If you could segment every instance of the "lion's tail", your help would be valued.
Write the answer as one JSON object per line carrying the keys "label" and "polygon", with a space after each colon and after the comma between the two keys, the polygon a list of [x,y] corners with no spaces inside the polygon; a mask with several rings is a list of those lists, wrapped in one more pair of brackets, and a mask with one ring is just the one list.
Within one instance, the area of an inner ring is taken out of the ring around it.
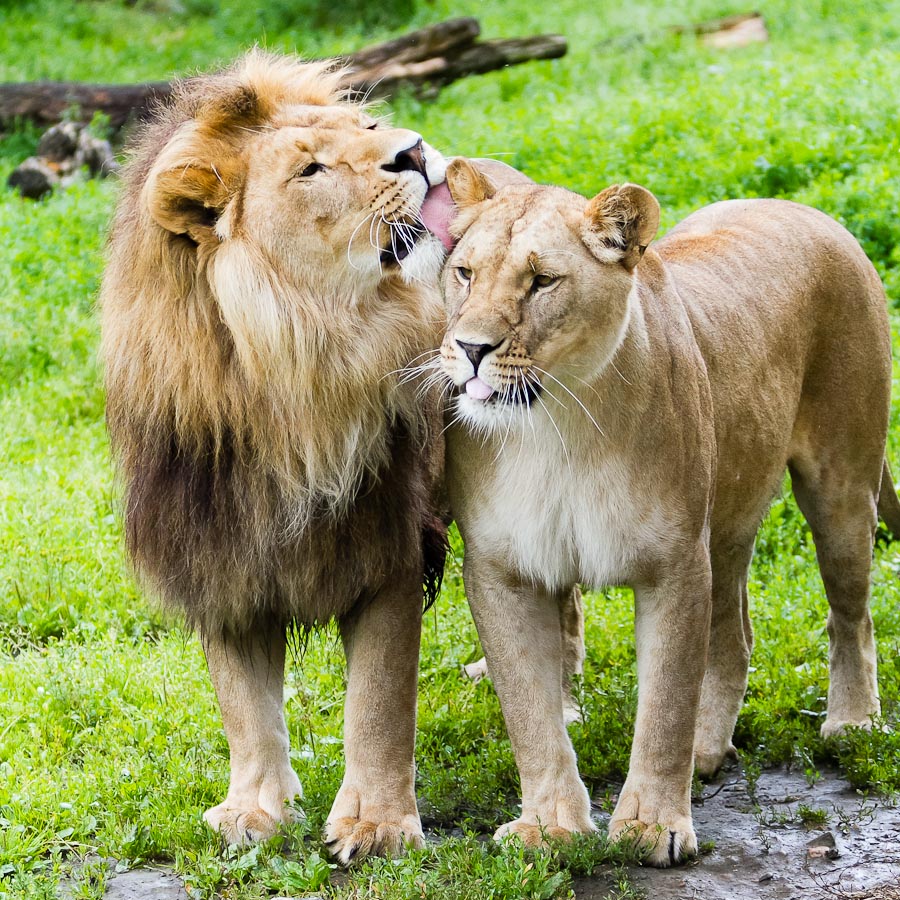
{"label": "lion's tail", "polygon": [[882,476],[877,507],[879,517],[895,539],[900,539],[900,502],[886,458],[883,464]]}

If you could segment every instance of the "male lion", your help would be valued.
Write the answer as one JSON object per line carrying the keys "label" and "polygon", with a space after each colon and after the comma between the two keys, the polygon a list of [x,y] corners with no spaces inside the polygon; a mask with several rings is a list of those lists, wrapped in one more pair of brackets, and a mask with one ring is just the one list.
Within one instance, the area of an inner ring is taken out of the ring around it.
{"label": "male lion", "polygon": [[349,668],[345,716],[346,774],[327,822],[327,841],[343,862],[372,853],[394,853],[423,839],[414,793],[414,741],[417,667],[423,581],[433,598],[443,566],[445,527],[432,513],[432,495],[440,462],[425,410],[398,373],[418,355],[437,345],[443,321],[437,278],[444,247],[423,227],[422,218],[441,218],[423,207],[430,182],[443,182],[443,165],[414,132],[384,126],[338,91],[339,72],[254,51],[220,74],[188,80],[139,136],[114,224],[101,298],[110,437],[124,477],[127,544],[141,575],[200,632],[230,748],[231,774],[227,797],[204,816],[230,843],[266,838],[290,815],[286,804],[302,792],[289,760],[282,696],[286,629],[338,620]]}
{"label": "male lion", "polygon": [[830,607],[830,687],[823,735],[835,735],[850,726],[870,727],[879,712],[875,648],[867,598],[876,511],[900,534],[900,508],[884,456],[891,381],[890,341],[883,289],[871,264],[848,232],[818,211],[788,202],[764,200],[720,202],[696,213],[648,249],[658,227],[659,206],[648,190],[632,185],[612,186],[590,201],[560,188],[515,184],[496,191],[466,161],[454,161],[446,177],[460,212],[451,229],[460,239],[442,275],[450,324],[442,348],[442,369],[458,391],[455,426],[448,431],[447,475],[451,504],[466,544],[464,571],[467,592],[506,720],[522,782],[523,812],[497,834],[517,833],[527,842],[592,829],[589,801],[564,724],[562,680],[566,672],[560,611],[572,604],[574,583],[629,584],[635,591],[639,697],[630,769],[610,824],[610,837],[638,842],[653,865],[668,866],[697,851],[690,802],[692,770],[712,774],[732,750],[731,737],[746,685],[752,640],[746,584],[756,531],[787,466],[797,500],[811,526]]}

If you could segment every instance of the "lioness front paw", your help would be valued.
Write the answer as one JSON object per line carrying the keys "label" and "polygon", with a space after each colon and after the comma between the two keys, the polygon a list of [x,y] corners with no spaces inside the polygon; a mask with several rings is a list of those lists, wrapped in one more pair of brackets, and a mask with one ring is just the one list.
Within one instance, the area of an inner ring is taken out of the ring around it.
{"label": "lioness front paw", "polygon": [[698,852],[697,840],[690,817],[678,816],[670,818],[660,817],[660,821],[645,822],[639,819],[612,818],[609,827],[609,840],[633,845],[640,855],[643,862],[653,866],[663,868],[675,865]]}
{"label": "lioness front paw", "polygon": [[869,715],[856,720],[827,717],[821,727],[820,731],[823,739],[826,739],[843,736],[850,728],[858,728],[867,731],[872,731],[873,727],[873,720]]}
{"label": "lioness front paw", "polygon": [[552,826],[548,827],[518,819],[500,826],[494,834],[494,840],[500,842],[508,838],[515,838],[521,841],[526,848],[538,848],[546,846],[552,841],[557,840],[569,841],[577,832],[558,826]]}
{"label": "lioness front paw", "polygon": [[328,821],[325,830],[325,843],[331,853],[345,866],[371,855],[391,858],[401,855],[406,848],[418,849],[424,846],[424,836],[418,815],[408,815],[397,821],[374,822],[347,816]]}
{"label": "lioness front paw", "polygon": [[278,816],[274,816],[260,807],[243,808],[229,805],[228,800],[208,810],[204,815],[205,820],[213,830],[221,834],[226,843],[230,845],[245,845],[260,841],[267,840],[275,835],[283,823],[287,824],[302,818],[302,811],[285,806],[283,812]]}

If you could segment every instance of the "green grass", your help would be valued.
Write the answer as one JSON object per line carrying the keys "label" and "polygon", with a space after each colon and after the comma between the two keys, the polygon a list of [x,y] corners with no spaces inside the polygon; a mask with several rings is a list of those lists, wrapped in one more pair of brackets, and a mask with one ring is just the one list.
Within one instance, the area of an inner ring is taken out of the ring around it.
{"label": "green grass", "polygon": [[[305,785],[308,821],[260,850],[229,854],[200,822],[201,811],[221,798],[227,782],[227,750],[198,643],[154,614],[136,586],[123,557],[118,498],[104,432],[94,299],[103,264],[103,235],[115,200],[116,184],[94,181],[33,205],[0,188],[0,709],[0,898],[48,898],[73,860],[92,852],[133,865],[152,860],[172,861],[197,897],[253,898],[318,890],[339,897],[565,897],[571,877],[614,855],[599,841],[538,855],[479,839],[514,812],[517,786],[512,756],[492,687],[465,681],[459,667],[479,654],[455,559],[441,599],[426,621],[421,672],[418,788],[429,827],[453,837],[395,863],[374,861],[335,877],[317,836],[341,777],[343,664],[333,632],[317,636],[288,673],[288,719],[296,767]],[[314,0],[270,0],[253,8],[236,0],[144,0],[132,8],[119,0],[38,0],[26,5],[0,0],[0,80],[59,78],[121,81],[162,78],[225,61],[254,42],[315,55],[346,51],[406,28],[458,14],[478,14],[489,37],[558,30],[571,40],[567,58],[460,81],[427,105],[407,96],[394,104],[395,116],[450,154],[497,155],[534,176],[592,194],[614,180],[642,182],[660,197],[665,228],[701,204],[725,197],[776,195],[811,203],[837,217],[859,238],[884,279],[894,316],[895,348],[900,352],[900,154],[900,0],[861,4],[762,2],[773,40],[744,50],[716,52],[664,32],[665,26],[744,10],[725,0],[589,5],[576,0],[448,3],[341,5],[337,19]],[[869,789],[900,790],[900,735],[855,733],[828,747],[817,737],[826,695],[826,605],[808,529],[787,495],[776,502],[760,536],[751,589],[757,639],[749,692],[735,738],[751,769],[787,760],[809,771],[836,761],[854,784]],[[572,729],[583,775],[601,799],[621,781],[627,764],[635,697],[631,596],[619,589],[590,595],[587,605],[588,660],[580,694],[587,722]],[[876,550],[873,598],[885,719],[896,725],[900,708],[900,544]],[[26,126],[2,136],[0,178],[33,149],[39,135]],[[92,868],[78,883],[79,897],[98,896],[105,876]],[[900,459],[900,383],[889,437],[891,457]],[[603,42],[636,31],[649,35],[643,42]]]}

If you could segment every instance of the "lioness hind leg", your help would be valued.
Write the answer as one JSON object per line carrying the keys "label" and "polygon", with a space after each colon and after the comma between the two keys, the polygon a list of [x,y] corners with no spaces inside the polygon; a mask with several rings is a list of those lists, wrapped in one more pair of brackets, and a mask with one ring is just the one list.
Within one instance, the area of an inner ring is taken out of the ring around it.
{"label": "lioness hind leg", "polygon": [[283,680],[286,644],[284,629],[263,629],[238,637],[204,635],[203,644],[211,677],[218,699],[230,752],[230,786],[225,800],[205,813],[203,818],[231,844],[244,844],[272,837],[282,823],[290,821],[298,814],[286,804],[302,793],[300,783],[289,761],[289,740],[283,712]]}
{"label": "lioness hind leg", "polygon": [[832,458],[827,464],[812,465],[803,461],[792,461],[791,472],[795,497],[811,528],[830,610],[827,625],[830,643],[829,662],[829,684],[827,716],[821,730],[824,737],[833,736],[852,726],[871,728],[873,718],[881,713],[877,685],[877,662],[872,620],[869,607],[870,571],[876,523],[876,503],[881,472],[880,459],[870,479],[861,478],[849,465],[843,466]]}
{"label": "lioness hind leg", "polygon": [[702,777],[710,777],[716,773],[728,756],[734,754],[732,739],[735,725],[746,690],[749,665],[753,643],[753,634],[749,614],[747,583],[754,542],[752,538],[748,541],[721,543],[712,551],[712,568],[713,598],[709,652],[706,672],[703,681],[694,748],[695,771]]}
{"label": "lioness hind leg", "polygon": [[408,846],[419,848],[425,843],[416,803],[414,758],[417,674],[422,608],[422,596],[419,575],[411,575],[405,580],[381,591],[371,602],[365,603],[339,623],[347,659],[348,681],[344,719],[345,775],[325,825],[325,841],[331,853],[346,865],[370,855],[397,856]]}

